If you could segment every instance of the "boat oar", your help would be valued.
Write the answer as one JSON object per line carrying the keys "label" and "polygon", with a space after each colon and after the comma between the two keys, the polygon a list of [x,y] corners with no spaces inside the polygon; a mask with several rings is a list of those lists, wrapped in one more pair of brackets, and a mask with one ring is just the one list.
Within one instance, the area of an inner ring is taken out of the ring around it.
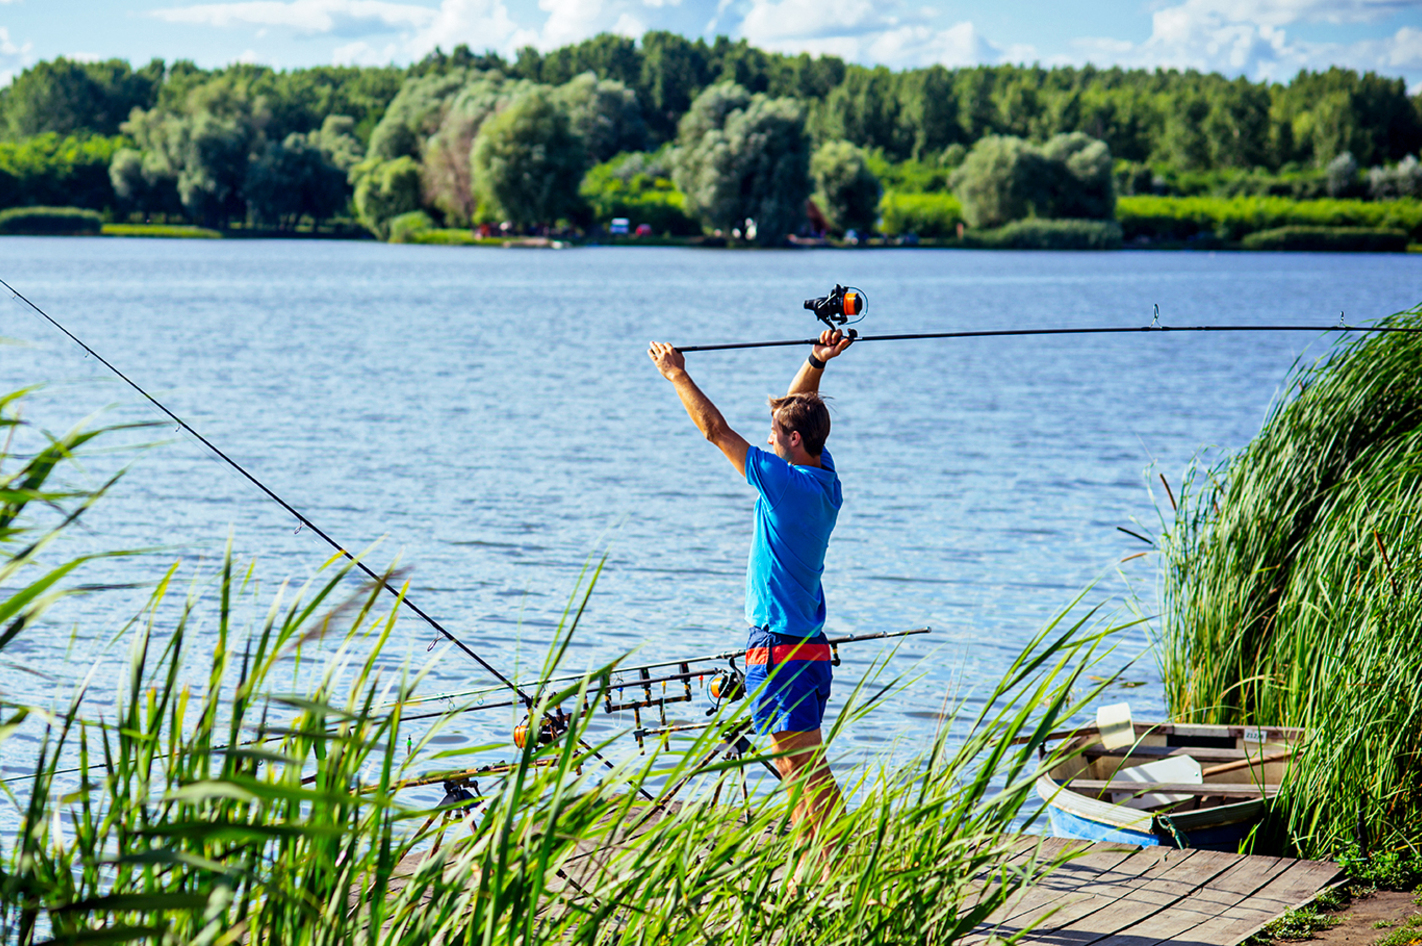
{"label": "boat oar", "polygon": [[1247,758],[1219,764],[1202,770],[1202,778],[1229,772],[1244,768],[1280,761],[1290,758],[1295,752],[1294,747],[1253,759]]}

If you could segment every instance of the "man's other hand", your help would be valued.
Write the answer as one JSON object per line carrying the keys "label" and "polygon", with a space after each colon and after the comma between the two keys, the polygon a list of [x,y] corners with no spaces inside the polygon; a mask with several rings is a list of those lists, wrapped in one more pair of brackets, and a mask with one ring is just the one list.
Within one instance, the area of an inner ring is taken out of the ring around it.
{"label": "man's other hand", "polygon": [[819,337],[819,342],[812,347],[812,355],[820,361],[826,361],[837,356],[845,351],[853,342],[852,338],[845,336],[841,331],[825,329]]}
{"label": "man's other hand", "polygon": [[649,345],[648,355],[662,375],[669,381],[675,381],[681,375],[685,373],[685,356],[669,343],[652,341]]}

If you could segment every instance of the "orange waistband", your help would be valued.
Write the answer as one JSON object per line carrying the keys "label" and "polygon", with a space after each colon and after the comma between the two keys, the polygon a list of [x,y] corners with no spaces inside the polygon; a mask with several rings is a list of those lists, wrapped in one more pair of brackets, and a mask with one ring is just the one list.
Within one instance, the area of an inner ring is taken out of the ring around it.
{"label": "orange waistband", "polygon": [[820,661],[827,662],[831,660],[830,646],[824,643],[777,645],[772,648],[759,647],[748,649],[744,660],[747,665],[777,665],[790,661]]}

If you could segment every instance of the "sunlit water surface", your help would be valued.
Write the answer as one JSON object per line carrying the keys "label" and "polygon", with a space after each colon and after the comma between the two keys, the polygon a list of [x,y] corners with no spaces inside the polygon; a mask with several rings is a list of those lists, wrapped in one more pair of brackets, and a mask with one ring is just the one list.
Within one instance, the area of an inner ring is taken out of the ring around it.
{"label": "sunlit water surface", "polygon": [[[1422,257],[1303,254],[729,251],[587,248],[558,252],[341,243],[4,238],[0,274],[330,534],[382,567],[397,558],[412,581],[410,596],[496,667],[530,678],[587,563],[608,557],[564,667],[577,670],[634,651],[650,660],[719,652],[738,646],[753,492],[697,433],[644,352],[651,338],[682,344],[805,337],[816,328],[800,302],[842,281],[864,287],[871,301],[865,333],[1148,324],[1156,302],[1164,324],[1366,321],[1417,303]],[[1197,451],[1238,449],[1255,433],[1296,359],[1320,356],[1331,342],[1309,333],[1086,336],[861,344],[830,366],[823,385],[834,407],[833,447],[846,499],[825,565],[830,635],[933,627],[932,636],[908,638],[889,667],[921,678],[839,737],[840,764],[926,744],[947,701],[983,692],[1035,632],[1081,594],[1122,621],[1155,613],[1157,563],[1146,545],[1118,530],[1159,531],[1160,473],[1174,485]],[[159,445],[86,460],[82,482],[94,486],[120,466],[132,467],[60,552],[147,548],[154,553],[88,565],[82,581],[136,586],[68,600],[5,650],[0,682],[7,699],[55,704],[93,673],[96,710],[111,699],[127,654],[121,631],[168,565],[181,559],[179,597],[195,587],[207,595],[229,533],[241,561],[255,560],[262,604],[243,611],[256,622],[284,579],[307,580],[331,549],[170,423],[111,441]],[[157,418],[138,396],[19,302],[6,302],[0,381],[6,391],[43,382],[23,410],[32,425],[59,432],[88,418],[111,422]],[[760,444],[769,430],[765,396],[783,391],[806,352],[798,348],[690,355],[691,374],[747,439]],[[408,612],[401,620],[384,666],[433,664],[422,692],[465,690],[490,680],[463,654],[427,650],[434,633]],[[1130,700],[1139,719],[1164,710],[1147,624],[1122,632],[1103,672],[1138,658],[1107,698]],[[471,713],[440,739],[442,747],[508,742],[509,711]],[[885,646],[846,646],[830,713]],[[0,749],[4,776],[25,772],[37,745],[25,732]],[[673,718],[696,721],[708,704],[700,695]],[[212,621],[198,617],[198,653],[210,640]],[[605,735],[632,721],[600,720]]]}

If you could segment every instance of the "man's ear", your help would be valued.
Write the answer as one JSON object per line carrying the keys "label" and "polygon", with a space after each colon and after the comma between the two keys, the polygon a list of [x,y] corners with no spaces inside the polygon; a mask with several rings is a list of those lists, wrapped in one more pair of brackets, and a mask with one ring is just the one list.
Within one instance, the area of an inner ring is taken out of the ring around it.
{"label": "man's ear", "polygon": [[787,438],[788,444],[792,447],[803,446],[803,439],[801,433],[796,430],[791,430]]}

